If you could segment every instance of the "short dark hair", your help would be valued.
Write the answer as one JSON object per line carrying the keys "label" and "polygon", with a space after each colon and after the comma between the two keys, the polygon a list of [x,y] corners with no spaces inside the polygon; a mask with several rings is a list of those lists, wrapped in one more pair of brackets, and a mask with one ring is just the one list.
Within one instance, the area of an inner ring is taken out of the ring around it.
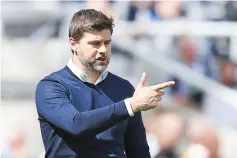
{"label": "short dark hair", "polygon": [[100,31],[106,29],[110,29],[112,35],[113,31],[114,23],[114,21],[112,17],[107,17],[106,15],[99,11],[92,9],[82,9],[74,14],[70,22],[69,31],[69,37],[71,37],[75,39],[77,41],[82,37],[84,33],[90,30],[95,30]]}

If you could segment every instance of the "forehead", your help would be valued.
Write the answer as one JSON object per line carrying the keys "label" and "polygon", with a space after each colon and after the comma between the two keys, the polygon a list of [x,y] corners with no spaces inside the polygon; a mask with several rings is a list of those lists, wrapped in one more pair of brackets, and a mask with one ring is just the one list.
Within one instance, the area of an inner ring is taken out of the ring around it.
{"label": "forehead", "polygon": [[82,40],[90,41],[93,40],[110,40],[111,38],[111,33],[109,29],[105,29],[100,31],[95,30],[91,30],[87,32],[84,33],[81,39]]}

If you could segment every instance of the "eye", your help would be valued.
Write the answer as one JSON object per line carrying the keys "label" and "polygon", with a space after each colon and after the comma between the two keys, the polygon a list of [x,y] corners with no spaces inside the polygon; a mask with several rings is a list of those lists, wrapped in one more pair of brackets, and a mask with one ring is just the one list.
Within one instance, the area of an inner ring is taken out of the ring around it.
{"label": "eye", "polygon": [[94,46],[99,46],[100,44],[100,42],[92,42],[91,44]]}
{"label": "eye", "polygon": [[105,45],[108,45],[112,42],[110,41],[106,42],[105,41]]}

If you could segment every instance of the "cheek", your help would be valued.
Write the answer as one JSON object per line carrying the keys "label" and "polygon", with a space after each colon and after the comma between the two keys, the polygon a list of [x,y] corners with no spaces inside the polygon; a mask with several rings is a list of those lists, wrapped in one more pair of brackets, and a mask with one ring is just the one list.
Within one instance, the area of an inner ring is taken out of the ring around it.
{"label": "cheek", "polygon": [[111,47],[110,45],[107,49],[107,52],[106,53],[109,58],[111,54]]}
{"label": "cheek", "polygon": [[91,45],[85,45],[87,46],[80,47],[80,51],[83,56],[84,56],[84,58],[88,59],[95,58],[97,53],[97,49],[90,46]]}
{"label": "cheek", "polygon": [[108,51],[109,56],[111,53],[111,47],[109,47],[107,53]]}

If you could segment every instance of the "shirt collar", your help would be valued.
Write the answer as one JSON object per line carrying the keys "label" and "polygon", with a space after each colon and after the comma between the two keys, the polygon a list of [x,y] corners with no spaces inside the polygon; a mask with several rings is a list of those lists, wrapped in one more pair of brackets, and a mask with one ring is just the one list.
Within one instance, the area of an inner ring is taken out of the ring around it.
{"label": "shirt collar", "polygon": [[[67,66],[79,79],[83,82],[87,82],[93,84],[94,84],[91,79],[89,75],[85,73],[80,69],[73,63],[72,58],[70,58],[68,62]],[[96,81],[95,84],[96,85],[101,82],[107,77],[108,73],[108,71],[105,70],[105,72],[104,70]]]}

